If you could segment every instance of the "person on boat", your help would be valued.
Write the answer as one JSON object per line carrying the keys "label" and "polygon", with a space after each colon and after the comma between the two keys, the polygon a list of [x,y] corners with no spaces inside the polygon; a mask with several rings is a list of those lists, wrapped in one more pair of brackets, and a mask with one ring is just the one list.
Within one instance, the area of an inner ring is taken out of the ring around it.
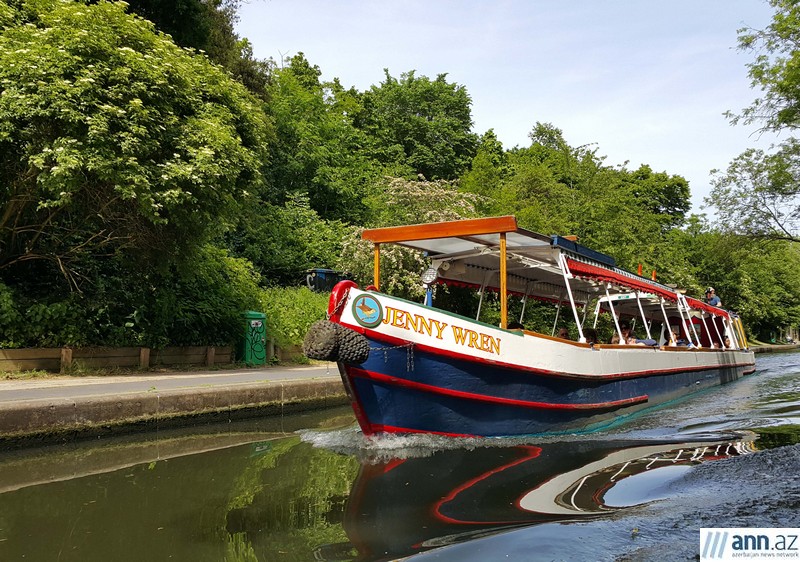
{"label": "person on boat", "polygon": [[599,335],[596,329],[592,328],[586,328],[584,331],[584,336],[587,344],[588,342],[590,345],[599,344]]}
{"label": "person on boat", "polygon": [[619,330],[623,336],[620,337],[619,333],[615,332],[611,339],[611,344],[619,344],[624,345],[631,344],[635,344],[635,339],[632,335],[630,325],[626,322],[619,322]]}
{"label": "person on boat", "polygon": [[525,330],[523,324],[517,321],[513,321],[509,323],[508,322],[507,329],[510,330],[517,331],[521,332]]}
{"label": "person on boat", "polygon": [[623,343],[630,345],[653,346],[657,344],[656,340],[652,339],[640,339],[636,337],[628,324],[623,321],[620,325],[620,330],[624,338],[624,341],[619,341],[619,343]]}
{"label": "person on boat", "polygon": [[563,328],[560,328],[558,333],[558,337],[562,339],[570,339],[569,330],[565,327],[561,327]]}
{"label": "person on boat", "polygon": [[682,347],[690,347],[688,348],[696,347],[691,342],[681,337],[680,337],[678,328],[674,327],[672,329],[672,342],[670,345]]}
{"label": "person on boat", "polygon": [[721,307],[721,301],[719,297],[715,293],[715,289],[712,287],[708,287],[705,294],[706,302],[710,305],[718,307]]}

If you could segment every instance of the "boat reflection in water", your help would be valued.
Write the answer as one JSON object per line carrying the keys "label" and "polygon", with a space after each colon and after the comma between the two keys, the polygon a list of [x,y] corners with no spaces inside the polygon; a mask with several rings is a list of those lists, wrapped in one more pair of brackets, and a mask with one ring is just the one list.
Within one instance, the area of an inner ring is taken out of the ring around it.
{"label": "boat reflection in water", "polygon": [[694,464],[746,454],[755,450],[751,438],[731,441],[660,442],[644,441],[578,441],[437,451],[422,458],[400,458],[376,462],[364,461],[345,508],[344,528],[352,544],[359,552],[358,560],[392,559],[518,527],[556,521],[583,520],[669,496],[669,487]]}

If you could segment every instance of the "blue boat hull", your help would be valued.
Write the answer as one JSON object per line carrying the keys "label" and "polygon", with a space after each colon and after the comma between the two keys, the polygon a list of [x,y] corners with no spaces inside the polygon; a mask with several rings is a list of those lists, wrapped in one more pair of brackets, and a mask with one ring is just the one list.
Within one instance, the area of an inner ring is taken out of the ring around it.
{"label": "blue boat hull", "polygon": [[507,436],[596,430],[615,418],[670,401],[700,390],[733,381],[755,369],[752,365],[738,364],[626,377],[611,376],[577,377],[542,374],[444,355],[410,346],[401,346],[370,340],[371,353],[367,361],[359,365],[340,364],[340,369],[360,425],[366,434],[385,432],[398,433],[426,432],[456,436]]}

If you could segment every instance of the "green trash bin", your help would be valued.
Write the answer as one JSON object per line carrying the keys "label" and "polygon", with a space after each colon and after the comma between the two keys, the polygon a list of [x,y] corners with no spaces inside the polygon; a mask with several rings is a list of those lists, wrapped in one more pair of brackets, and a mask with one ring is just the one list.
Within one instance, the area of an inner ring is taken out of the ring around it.
{"label": "green trash bin", "polygon": [[245,324],[244,337],[240,345],[239,352],[239,359],[245,362],[248,366],[265,365],[266,361],[266,325],[265,327],[266,314],[254,311],[248,311],[244,313]]}

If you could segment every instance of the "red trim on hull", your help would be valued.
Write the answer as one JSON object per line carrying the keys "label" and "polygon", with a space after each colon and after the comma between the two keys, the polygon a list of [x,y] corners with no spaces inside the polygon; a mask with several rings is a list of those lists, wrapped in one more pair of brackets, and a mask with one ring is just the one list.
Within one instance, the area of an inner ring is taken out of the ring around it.
{"label": "red trim on hull", "polygon": [[[393,345],[412,345],[416,349],[436,355],[472,362],[501,367],[550,377],[586,380],[613,380],[673,374],[671,373],[698,372],[716,369],[755,366],[755,363],[741,364],[734,363],[703,366],[689,366],[672,369],[652,370],[618,373],[590,375],[552,371],[522,365],[484,359],[470,355],[458,353],[390,336],[358,326],[339,322],[341,325],[363,334],[369,338]],[[688,350],[683,353],[692,353]],[[659,352],[652,349],[653,353]]]}
{"label": "red trim on hull", "polygon": [[398,378],[350,366],[345,368],[351,376],[427,393],[487,403],[499,404],[503,405],[544,410],[596,410],[613,409],[645,402],[649,399],[647,395],[600,403],[576,404],[564,404],[528,401],[487,395],[439,387],[427,384]]}
{"label": "red trim on hull", "polygon": [[434,503],[433,513],[436,518],[447,523],[456,524],[484,525],[489,524],[503,524],[524,523],[524,521],[483,521],[459,520],[445,515],[440,512],[445,503],[452,501],[462,492],[495,474],[533,459],[539,456],[542,450],[539,446],[522,446],[522,448],[527,449],[527,454],[521,458],[491,470],[477,477],[467,481],[454,489],[435,504]]}

